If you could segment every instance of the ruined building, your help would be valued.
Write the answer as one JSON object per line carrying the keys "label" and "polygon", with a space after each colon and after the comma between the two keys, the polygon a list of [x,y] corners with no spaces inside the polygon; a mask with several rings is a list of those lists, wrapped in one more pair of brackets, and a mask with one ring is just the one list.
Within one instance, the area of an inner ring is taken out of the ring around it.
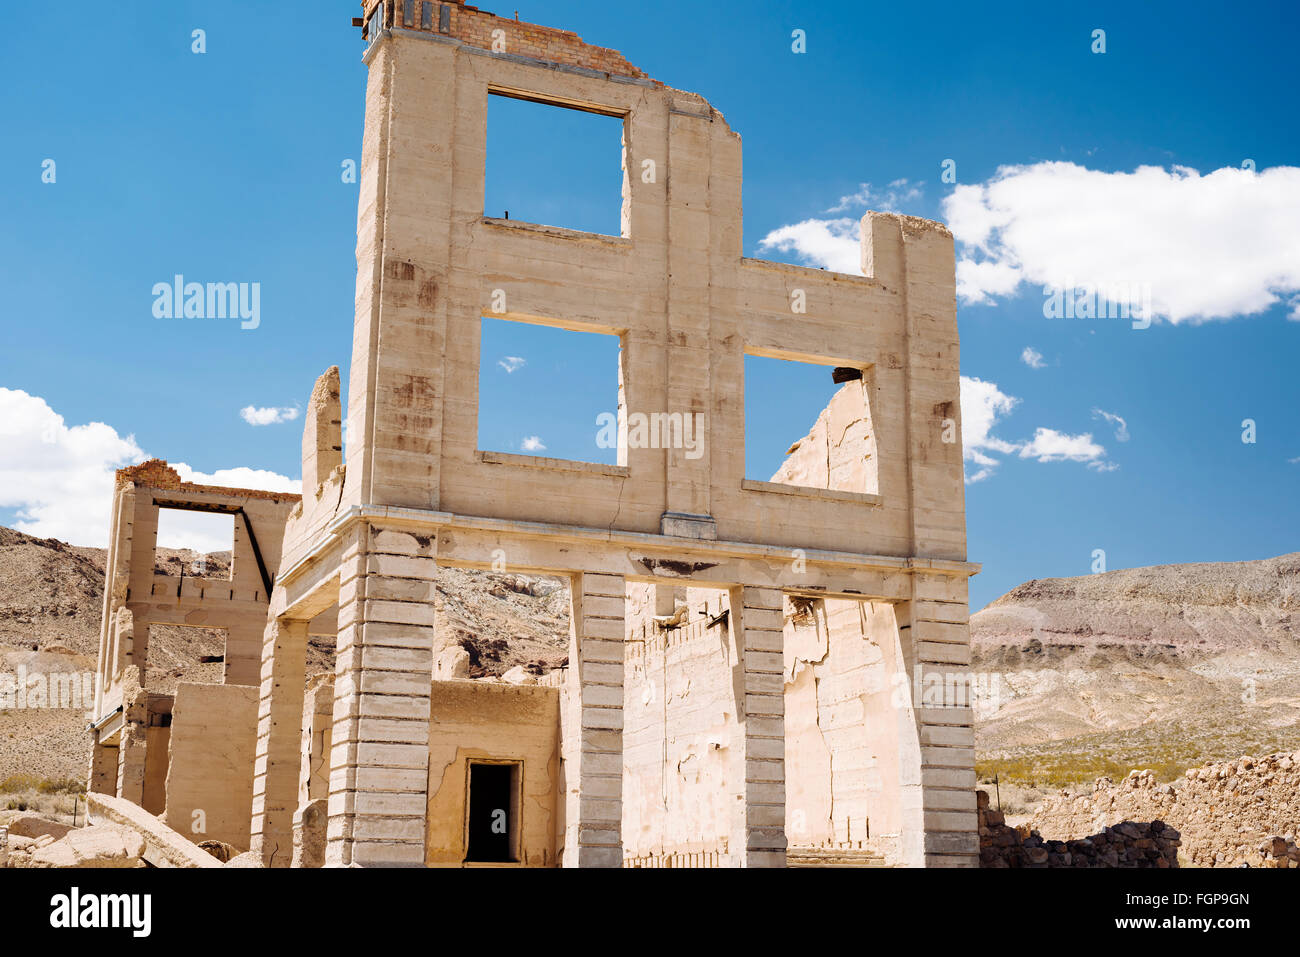
{"label": "ruined building", "polygon": [[[976,865],[978,852],[972,713],[963,693],[969,657],[965,531],[952,237],[939,223],[873,212],[862,219],[862,277],[744,258],[742,253],[740,138],[704,99],[652,80],[614,51],[588,45],[574,34],[497,17],[457,2],[370,2],[363,12],[368,78],[357,234],[357,282],[344,463],[339,371],[318,380],[304,424],[301,497],[183,485],[160,462],[120,472],[108,576],[91,789],[141,802],[184,833],[196,808],[238,848],[251,848],[267,865],[596,866]],[[483,316],[619,337],[620,429],[617,465],[481,451],[477,446],[480,331]],[[624,181],[621,236],[600,235],[484,216],[485,123],[490,95],[519,98],[622,118]],[[440,668],[434,596],[439,566],[558,575],[572,583],[568,666],[529,686],[454,677]],[[749,355],[819,364],[844,385],[771,482],[745,479],[744,358]],[[151,564],[155,508],[180,506],[238,511],[232,581],[160,577]],[[181,686],[172,702],[146,693],[148,625],[156,621],[227,628],[226,684]],[[627,420],[634,414],[699,415],[705,438],[695,454],[627,440]],[[305,680],[309,635],[336,636],[334,675]]]}

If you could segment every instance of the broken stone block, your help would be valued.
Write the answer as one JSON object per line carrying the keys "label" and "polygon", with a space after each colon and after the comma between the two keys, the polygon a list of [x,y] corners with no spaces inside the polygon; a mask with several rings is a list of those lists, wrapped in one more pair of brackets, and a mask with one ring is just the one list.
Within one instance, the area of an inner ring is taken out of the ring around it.
{"label": "broken stone block", "polygon": [[441,680],[456,678],[468,678],[470,673],[471,657],[466,649],[458,645],[446,649],[437,656],[435,667],[436,673],[435,677]]}
{"label": "broken stone block", "polygon": [[535,675],[531,674],[522,666],[515,666],[504,673],[501,677],[502,682],[515,685],[527,685],[536,684],[537,680]]}
{"label": "broken stone block", "polygon": [[70,825],[52,820],[33,813],[27,813],[15,818],[6,825],[11,838],[16,836],[32,839],[48,835],[56,839],[60,839],[75,828]]}
{"label": "broken stone block", "polygon": [[116,824],[107,823],[74,830],[61,839],[39,848],[33,853],[29,866],[36,868],[130,868],[143,867],[145,844],[142,836],[130,829]]}
{"label": "broken stone block", "polygon": [[323,867],[326,842],[327,818],[327,800],[320,798],[303,805],[295,814],[293,829],[293,844],[292,867],[316,868]]}

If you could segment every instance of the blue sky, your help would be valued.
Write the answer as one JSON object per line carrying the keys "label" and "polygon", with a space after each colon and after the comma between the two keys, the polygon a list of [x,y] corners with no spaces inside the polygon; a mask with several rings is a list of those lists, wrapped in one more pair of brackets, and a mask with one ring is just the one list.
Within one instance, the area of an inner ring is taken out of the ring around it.
{"label": "blue sky", "polygon": [[[527,2],[494,11],[576,31],[590,42],[616,48],[654,78],[704,95],[744,137],[745,254],[836,267],[854,247],[853,224],[866,208],[888,208],[950,222],[958,239],[970,558],[985,565],[971,589],[975,608],[1029,578],[1089,573],[1100,548],[1109,567],[1266,557],[1300,548],[1300,391],[1294,369],[1300,345],[1300,231],[1300,126],[1294,121],[1299,15],[1291,4],[1256,4],[1237,16],[1212,3],[1010,4],[998,13],[970,4]],[[359,158],[365,78],[353,0],[296,5],[210,1],[72,5],[2,35],[6,140],[0,155],[0,278],[4,291],[0,385],[7,461],[0,461],[0,523],[89,544],[103,544],[109,471],[139,452],[186,464],[189,474],[272,484],[298,478],[301,420],[292,417],[322,369],[350,362],[357,187],[341,177],[342,163]],[[598,460],[588,413],[614,406],[606,343],[588,342],[576,356],[547,329],[485,330],[483,376],[527,396],[562,371],[569,386],[521,415],[504,402],[485,404],[479,438],[486,448]],[[486,212],[616,232],[619,176],[616,121],[567,116],[562,138],[592,156],[589,170],[492,150]],[[750,432],[749,472],[770,474],[828,397],[825,370],[794,372],[751,399],[765,434]],[[260,283],[260,325],[155,318],[152,286],[179,273],[192,280]],[[1119,319],[1045,319],[1043,286],[1068,281],[1079,294],[1139,282],[1156,315],[1147,329]],[[489,135],[545,121],[509,102],[492,112]],[[192,30],[205,30],[206,53],[192,53]],[[806,53],[792,52],[792,31],[805,30]],[[1095,29],[1105,30],[1105,53],[1092,53]],[[41,182],[44,160],[54,159],[55,182]],[[944,160],[953,161],[957,182],[943,182]],[[1254,443],[1242,442],[1245,419],[1255,422]]]}

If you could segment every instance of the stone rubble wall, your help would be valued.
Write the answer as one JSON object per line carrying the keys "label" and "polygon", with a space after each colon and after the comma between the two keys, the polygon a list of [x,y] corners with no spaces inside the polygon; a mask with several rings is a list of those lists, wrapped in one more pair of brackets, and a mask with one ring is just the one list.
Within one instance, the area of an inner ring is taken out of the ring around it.
{"label": "stone rubble wall", "polygon": [[1300,751],[1272,754],[1259,759],[1250,756],[1189,769],[1180,781],[1161,785],[1150,770],[1134,771],[1117,784],[1108,778],[1097,779],[1090,792],[1063,793],[1046,801],[1030,824],[1045,834],[1065,836],[1089,833],[1118,820],[1164,820],[1183,833],[1182,856],[1185,863],[1202,866],[1300,867],[1300,852],[1294,851],[1300,831]]}
{"label": "stone rubble wall", "polygon": [[1142,823],[1127,820],[1085,837],[1068,840],[1046,840],[1036,831],[1024,826],[1013,828],[1006,825],[1003,813],[990,808],[988,794],[982,790],[977,792],[980,844],[980,866],[988,868],[1028,867],[1037,868],[1177,868],[1181,833],[1159,820]]}

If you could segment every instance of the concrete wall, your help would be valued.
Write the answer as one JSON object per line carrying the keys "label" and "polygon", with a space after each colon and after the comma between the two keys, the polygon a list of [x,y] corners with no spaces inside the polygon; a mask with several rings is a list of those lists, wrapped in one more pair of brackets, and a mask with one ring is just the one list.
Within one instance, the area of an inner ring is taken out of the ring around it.
{"label": "concrete wall", "polygon": [[[263,633],[270,596],[256,558],[259,553],[269,579],[279,564],[286,518],[299,502],[298,495],[198,485],[181,481],[178,473],[164,462],[156,459],[117,472],[108,552],[99,656],[99,678],[96,717],[104,716],[120,701],[119,687],[123,670],[133,665],[139,669],[141,685],[148,687],[148,637],[150,624],[219,628],[226,631],[224,682],[228,684],[257,684]],[[229,579],[155,574],[155,559],[159,514],[162,507],[244,510],[233,518],[232,565]]]}
{"label": "concrete wall", "polygon": [[559,693],[557,688],[456,680],[433,682],[431,698],[428,804],[426,831],[426,866],[465,867],[469,764],[476,759],[522,763],[521,815],[512,825],[517,828],[519,857],[517,865],[473,865],[478,866],[556,866],[556,812],[559,753]]}
{"label": "concrete wall", "polygon": [[157,814],[162,812],[166,802],[166,781],[169,771],[169,748],[170,728],[163,726],[149,726],[145,732],[146,752],[143,798],[141,806],[151,813]]}
{"label": "concrete wall", "polygon": [[331,745],[334,695],[334,675],[320,674],[309,679],[305,692],[302,720],[302,760],[299,777],[298,801],[300,806],[313,800],[327,798],[329,789],[329,757]]}
{"label": "concrete wall", "polygon": [[[258,705],[258,689],[248,686],[181,683],[177,689],[172,715],[170,762],[166,780],[166,807],[163,817],[166,824],[195,841],[219,840],[245,851],[249,848],[253,771]],[[194,811],[203,810],[205,830],[196,832]],[[291,848],[285,847],[282,852],[287,856]]]}
{"label": "concrete wall", "polygon": [[869,383],[860,379],[843,384],[820,414],[807,435],[792,445],[784,462],[770,481],[802,487],[871,494],[879,492],[878,464],[874,429],[871,416]]}
{"label": "concrete wall", "polygon": [[787,599],[785,657],[787,832],[792,855],[803,848],[852,856],[852,852],[869,852],[889,863],[898,863],[898,843],[902,825],[899,783],[898,710],[892,700],[897,663],[898,631],[893,608],[887,604],[832,599],[791,602]]}
{"label": "concrete wall", "polygon": [[695,616],[678,628],[660,629],[644,613],[654,608],[641,601],[632,606],[643,611],[629,639],[625,663],[623,825],[624,858],[626,866],[718,866],[728,861],[733,813],[740,793],[732,743],[737,708],[733,678],[734,662],[727,619],[715,622],[700,614],[704,601],[711,597],[715,619],[727,600],[725,592],[691,589]]}
{"label": "concrete wall", "polygon": [[[717,539],[965,560],[961,444],[938,441],[946,419],[960,427],[952,236],[939,224],[891,214],[868,214],[863,225],[863,277],[747,259],[742,254],[740,138],[704,98],[637,76],[620,83],[575,68],[577,59],[544,68],[519,54],[544,30],[502,19],[508,55],[493,57],[474,47],[416,27],[375,41],[369,54],[365,147],[359,177],[356,320],[347,410],[350,442],[341,504],[409,507],[500,518],[660,533],[676,514],[709,517],[696,531]],[[482,316],[620,336],[627,413],[701,414],[706,428],[702,456],[687,457],[683,449],[630,448],[623,466],[596,466],[519,455],[481,454],[476,444]],[[825,495],[793,497],[744,482],[744,358],[746,353],[866,369],[879,455],[878,501]],[[623,235],[601,236],[484,215],[483,175],[489,91],[519,92],[549,102],[623,117],[625,181]],[[303,555],[325,519],[309,500],[286,545],[290,562]],[[653,183],[639,176],[645,158],[658,163]]]}
{"label": "concrete wall", "polygon": [[[935,662],[954,673],[968,665],[964,510],[952,235],[939,223],[873,212],[862,220],[861,276],[744,258],[740,138],[705,99],[646,78],[619,57],[563,33],[454,6],[448,29],[389,3],[370,41],[356,246],[358,268],[349,390],[347,467],[336,465],[336,376],[331,370],[313,397],[304,443],[304,501],[290,514],[263,652],[262,730],[254,792],[254,849],[264,853],[286,834],[299,780],[306,622],[338,603],[338,665],[333,716],[327,860],[334,864],[395,865],[458,861],[456,787],[437,801],[456,751],[431,760],[428,685],[437,635],[434,590],[437,565],[568,574],[578,583],[564,691],[561,801],[551,839],[566,864],[616,867],[624,858],[624,795],[625,583],[630,580],[728,592],[727,657],[694,646],[647,661],[640,682],[659,664],[670,678],[673,654],[698,655],[701,692],[660,728],[665,741],[704,734],[695,700],[731,701],[724,780],[736,798],[726,832],[727,864],[780,867],[786,863],[783,595],[787,592],[895,603],[898,666],[919,680]],[[699,416],[700,445],[626,444],[613,466],[478,450],[481,326],[484,316],[620,337],[620,416]],[[488,102],[495,93],[622,118],[624,190],[619,234],[600,235],[483,215]],[[975,863],[977,847],[969,709],[921,707],[908,698],[899,704],[899,795],[909,864]],[[826,480],[801,486],[745,478],[745,357],[749,355],[858,369],[863,377],[825,420]],[[705,822],[709,797],[669,782],[659,799],[695,805],[696,843],[722,848],[722,826]],[[668,848],[673,819],[647,803],[626,813]],[[649,751],[628,761],[634,775],[653,773]],[[652,733],[648,705],[626,736]],[[437,846],[426,846],[425,810]]]}

